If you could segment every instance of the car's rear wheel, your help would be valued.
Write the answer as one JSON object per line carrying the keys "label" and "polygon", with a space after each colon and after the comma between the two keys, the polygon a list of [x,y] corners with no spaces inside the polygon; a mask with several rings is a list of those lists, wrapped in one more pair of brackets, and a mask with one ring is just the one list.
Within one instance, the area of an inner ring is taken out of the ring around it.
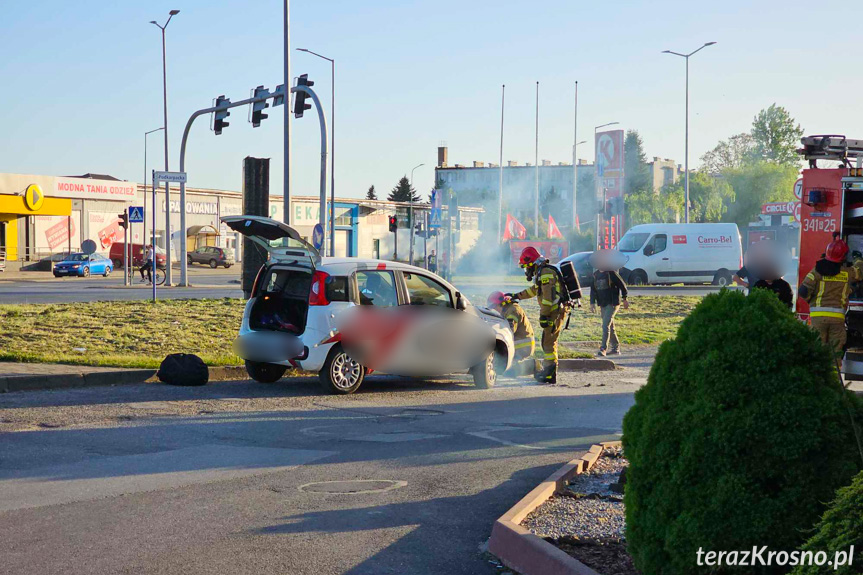
{"label": "car's rear wheel", "polygon": [[216,268],[218,264],[216,260],[215,259],[211,259],[209,262],[209,266],[214,269]]}
{"label": "car's rear wheel", "polygon": [[483,362],[478,365],[471,368],[470,373],[473,377],[475,387],[483,389],[488,389],[494,387],[497,377],[497,372],[499,367],[500,361],[499,357],[496,351],[492,350]]}
{"label": "car's rear wheel", "polygon": [[233,265],[229,263],[225,263],[227,264],[224,264],[225,269],[227,269],[231,267]]}
{"label": "car's rear wheel", "polygon": [[282,365],[258,362],[246,360],[245,365],[247,372],[252,379],[258,382],[265,383],[273,383],[279,380],[283,376],[288,367]]}
{"label": "car's rear wheel", "polygon": [[351,394],[358,390],[366,374],[366,368],[349,356],[338,343],[331,351],[319,374],[320,382],[327,392],[337,394]]}
{"label": "car's rear wheel", "polygon": [[82,273],[84,278],[85,277],[86,278],[90,276],[90,271],[89,267],[86,267],[84,268]]}

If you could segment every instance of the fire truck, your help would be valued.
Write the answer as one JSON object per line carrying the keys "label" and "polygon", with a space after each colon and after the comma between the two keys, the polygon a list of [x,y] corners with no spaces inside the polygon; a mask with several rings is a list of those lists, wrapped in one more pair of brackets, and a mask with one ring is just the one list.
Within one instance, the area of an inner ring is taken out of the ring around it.
{"label": "fire truck", "polygon": [[[802,188],[798,190],[800,199],[800,244],[798,277],[800,282],[811,271],[837,232],[846,241],[850,249],[849,256],[860,257],[863,252],[863,140],[854,140],[838,135],[816,135],[802,138],[803,147],[798,150],[810,166],[802,172]],[[848,337],[848,344],[843,363],[843,372],[847,380],[863,380],[863,286],[859,286],[850,296],[845,320]],[[798,297],[795,309],[800,319],[809,322],[809,305]]]}

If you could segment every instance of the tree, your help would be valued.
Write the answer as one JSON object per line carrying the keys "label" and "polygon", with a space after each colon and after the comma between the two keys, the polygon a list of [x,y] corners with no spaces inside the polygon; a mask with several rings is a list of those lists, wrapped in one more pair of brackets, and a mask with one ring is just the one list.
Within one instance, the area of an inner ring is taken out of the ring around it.
{"label": "tree", "polygon": [[372,185],[368,190],[366,195],[366,199],[372,200],[376,200],[378,199],[374,185]]}
{"label": "tree", "polygon": [[397,185],[393,188],[388,197],[388,201],[411,202],[409,201],[419,202],[421,199],[412,186],[409,180],[405,175],[399,181]]}
{"label": "tree", "polygon": [[760,111],[754,119],[751,132],[755,145],[755,152],[758,158],[783,165],[798,165],[799,157],[796,151],[803,133],[801,126],[797,124],[784,107],[778,106],[774,103],[769,108]]}
{"label": "tree", "polygon": [[731,137],[727,140],[720,141],[715,148],[701,156],[702,165],[701,169],[711,174],[718,174],[727,168],[738,168],[755,160],[755,141],[751,134],[741,133]]}
{"label": "tree", "polygon": [[682,183],[670,184],[662,188],[658,194],[650,190],[640,190],[629,195],[625,198],[628,222],[629,226],[647,223],[678,222],[683,211],[684,199],[684,191]]}
{"label": "tree", "polygon": [[625,196],[641,190],[653,190],[650,171],[643,147],[643,141],[636,129],[627,131],[624,143],[624,188]]}
{"label": "tree", "polygon": [[[690,201],[691,205],[690,214],[691,221],[699,223],[719,222],[727,212],[729,207],[735,201],[735,191],[729,183],[723,177],[710,174],[704,171],[699,171],[690,174]],[[666,193],[678,193],[681,200],[685,195],[685,187],[684,180],[682,179],[676,183],[666,186]]]}
{"label": "tree", "polygon": [[734,197],[724,220],[736,222],[740,228],[744,228],[760,214],[762,204],[769,202],[782,201],[789,201],[793,199],[793,187],[798,175],[798,170],[796,166],[760,161],[737,168],[724,169],[723,176],[734,190]]}

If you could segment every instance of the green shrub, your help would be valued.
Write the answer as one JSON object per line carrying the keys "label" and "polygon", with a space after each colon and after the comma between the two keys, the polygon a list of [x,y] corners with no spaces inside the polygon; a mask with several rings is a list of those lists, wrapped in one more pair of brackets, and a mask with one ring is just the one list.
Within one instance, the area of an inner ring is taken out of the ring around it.
{"label": "green shrub", "polygon": [[793,571],[793,575],[819,575],[824,574],[849,575],[863,571],[863,473],[859,473],[849,485],[838,490],[836,498],[824,514],[814,535],[802,546],[801,551],[809,551],[814,554],[823,551],[827,554],[827,558],[832,560],[837,552],[849,552],[853,545],[855,556],[851,565],[844,565],[837,570],[832,566],[800,566]]}
{"label": "green shrub", "polygon": [[630,463],[625,496],[628,547],[638,568],[647,575],[696,573],[696,551],[743,550],[765,545],[771,550],[793,550],[803,542],[804,532],[815,524],[837,487],[847,484],[858,469],[859,456],[829,350],[817,340],[816,334],[792,315],[772,293],[760,290],[748,296],[726,290],[705,298],[682,323],[675,339],[662,343],[646,385],[635,394],[635,404],[624,417],[624,447]]}

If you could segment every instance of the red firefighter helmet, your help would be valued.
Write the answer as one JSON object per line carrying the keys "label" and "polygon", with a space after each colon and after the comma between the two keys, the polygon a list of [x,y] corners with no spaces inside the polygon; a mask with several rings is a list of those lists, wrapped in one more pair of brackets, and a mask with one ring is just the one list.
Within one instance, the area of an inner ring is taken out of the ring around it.
{"label": "red firefighter helmet", "polygon": [[541,256],[537,249],[531,246],[523,248],[519,261],[519,265],[522,267],[535,263]]}
{"label": "red firefighter helmet", "polygon": [[496,291],[491,293],[488,297],[487,302],[487,306],[490,307],[498,306],[503,304],[505,300],[505,294],[500,291]]}
{"label": "red firefighter helmet", "polygon": [[827,260],[836,263],[840,263],[844,261],[849,251],[849,248],[846,242],[840,238],[836,238],[828,245],[825,252],[825,256]]}

